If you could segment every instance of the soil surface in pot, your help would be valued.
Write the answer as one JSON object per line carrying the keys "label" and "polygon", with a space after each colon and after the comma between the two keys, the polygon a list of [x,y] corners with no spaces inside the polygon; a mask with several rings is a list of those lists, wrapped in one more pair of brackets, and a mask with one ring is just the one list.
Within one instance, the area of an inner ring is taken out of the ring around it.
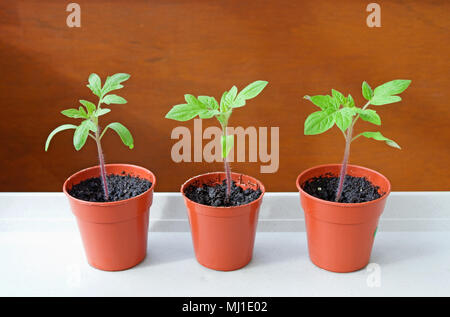
{"label": "soil surface in pot", "polygon": [[195,202],[205,205],[216,207],[225,207],[245,205],[259,198],[262,192],[259,188],[255,190],[250,188],[244,189],[237,185],[235,181],[232,182],[230,198],[228,202],[225,201],[226,195],[226,179],[220,184],[204,184],[200,186],[189,185],[185,190],[186,197]]}
{"label": "soil surface in pot", "polygon": [[[371,201],[379,198],[383,195],[379,193],[379,187],[374,185],[365,177],[354,177],[346,174],[344,182],[343,189],[339,202],[344,203],[359,203]],[[305,182],[302,187],[305,192],[317,198],[329,201],[335,201],[339,178],[331,175],[323,175],[325,176],[315,177],[310,179]]]}
{"label": "soil surface in pot", "polygon": [[[151,187],[152,183],[145,179],[129,175],[125,175],[123,171],[121,175],[115,174],[107,175],[107,180],[109,193],[109,197],[108,201],[118,201],[128,199],[134,197],[143,193]],[[95,178],[90,178],[72,186],[72,188],[68,191],[71,196],[81,200],[95,202],[106,202],[104,198],[104,193],[101,178],[99,177],[93,177]]]}

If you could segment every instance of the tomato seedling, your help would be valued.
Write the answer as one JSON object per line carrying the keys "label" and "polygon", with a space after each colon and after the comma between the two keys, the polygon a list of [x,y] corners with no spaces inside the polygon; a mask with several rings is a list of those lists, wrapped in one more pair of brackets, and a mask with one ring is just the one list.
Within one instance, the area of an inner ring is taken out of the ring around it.
{"label": "tomato seedling", "polygon": [[268,82],[259,80],[250,84],[238,93],[237,87],[233,86],[230,90],[223,93],[220,103],[220,105],[214,97],[206,96],[200,96],[196,97],[189,94],[184,95],[186,103],[173,106],[171,110],[166,114],[166,118],[178,121],[187,121],[192,119],[197,116],[202,119],[208,119],[213,117],[217,118],[222,128],[221,145],[221,152],[224,163],[224,167],[226,178],[227,187],[226,192],[226,199],[228,202],[231,191],[231,171],[227,157],[234,144],[234,135],[227,135],[227,128],[230,116],[231,116],[233,109],[241,107],[245,105],[247,100],[254,98],[264,89]]}
{"label": "tomato seedling", "polygon": [[102,108],[102,103],[107,105],[116,104],[124,104],[128,102],[125,99],[115,94],[108,94],[110,92],[124,87],[121,83],[131,78],[129,74],[119,73],[107,77],[107,78],[102,88],[100,77],[94,73],[89,76],[87,87],[99,98],[97,105],[89,101],[83,100],[78,101],[83,105],[76,109],[75,108],[64,110],[60,113],[70,118],[83,119],[79,125],[67,124],[62,125],[53,130],[49,135],[45,144],[45,151],[47,151],[51,140],[56,133],[70,129],[74,129],[73,144],[77,151],[83,147],[88,137],[90,137],[95,140],[97,146],[101,176],[104,191],[105,201],[108,201],[108,188],[104,158],[101,145],[101,140],[108,128],[114,130],[120,137],[123,143],[131,149],[134,147],[134,143],[133,138],[129,130],[121,123],[115,122],[108,124],[102,131],[99,122],[99,117],[109,113],[111,110],[107,108]]}
{"label": "tomato seedling", "polygon": [[353,137],[353,131],[355,124],[359,118],[376,125],[381,125],[381,119],[375,110],[367,108],[371,105],[377,106],[394,103],[401,101],[401,97],[396,96],[406,90],[410,84],[412,80],[393,80],[377,87],[373,90],[365,80],[362,85],[362,95],[368,102],[361,108],[355,106],[354,100],[350,94],[346,97],[337,90],[332,89],[332,95],[303,96],[322,110],[313,113],[308,116],[304,125],[304,135],[315,135],[320,134],[328,130],[336,124],[343,134],[345,139],[345,146],[344,155],[340,172],[338,186],[336,193],[336,203],[340,199],[343,188],[343,183],[345,178],[349,156],[351,143],[355,140],[362,136],[380,141],[384,141],[387,145],[400,149],[400,146],[395,142],[385,137],[379,132],[363,132]]}

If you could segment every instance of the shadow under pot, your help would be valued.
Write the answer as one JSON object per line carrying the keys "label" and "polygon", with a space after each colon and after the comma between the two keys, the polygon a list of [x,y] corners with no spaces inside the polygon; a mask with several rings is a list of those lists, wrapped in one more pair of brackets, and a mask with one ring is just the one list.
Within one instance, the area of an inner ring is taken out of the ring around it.
{"label": "shadow under pot", "polygon": [[205,184],[213,186],[218,184],[222,184],[225,179],[225,173],[221,172],[216,172],[199,175],[190,179],[181,186],[181,190],[187,209],[194,249],[197,260],[201,265],[214,270],[227,271],[236,270],[245,266],[250,262],[252,258],[259,211],[265,189],[262,183],[255,178],[242,174],[236,173],[232,173],[232,179],[236,184],[244,190],[249,189],[257,190],[260,189],[261,193],[258,198],[246,204],[237,206],[225,207],[217,207],[201,204],[189,199],[186,195],[186,190],[192,185],[198,188]]}
{"label": "shadow under pot", "polygon": [[128,269],[140,263],[146,257],[149,220],[149,211],[153,198],[153,192],[156,180],[153,173],[142,167],[126,164],[106,164],[106,174],[128,175],[145,179],[151,182],[150,188],[138,195],[128,199],[109,202],[92,202],[78,199],[69,194],[73,186],[85,180],[100,176],[100,167],[96,166],[79,171],[68,178],[63,185],[63,190],[69,200],[72,212],[76,217],[88,262],[92,266],[98,269],[108,271],[116,271]]}
{"label": "shadow under pot", "polygon": [[335,272],[351,272],[364,268],[369,262],[373,244],[379,220],[391,189],[389,180],[381,174],[371,169],[355,165],[348,165],[347,175],[358,177],[364,177],[374,185],[379,187],[378,191],[381,197],[371,201],[359,203],[338,203],[317,198],[304,191],[305,182],[315,177],[331,176],[338,177],[341,168],[341,164],[330,164],[317,166],[304,171],[298,176],[296,184],[300,194],[300,198],[305,217],[309,254],[311,261],[320,268]]}

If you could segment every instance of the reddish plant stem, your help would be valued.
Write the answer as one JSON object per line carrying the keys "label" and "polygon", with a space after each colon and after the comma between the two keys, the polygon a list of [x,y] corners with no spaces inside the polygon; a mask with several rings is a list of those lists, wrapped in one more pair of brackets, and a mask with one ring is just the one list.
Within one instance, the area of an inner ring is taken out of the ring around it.
{"label": "reddish plant stem", "polygon": [[350,151],[350,147],[352,140],[352,133],[353,125],[350,125],[346,133],[346,138],[345,136],[346,141],[344,155],[341,167],[338,186],[336,193],[336,196],[335,201],[338,202],[341,197],[342,192],[343,190],[343,186],[347,169],[349,155]]}
{"label": "reddish plant stem", "polygon": [[106,171],[103,153],[102,150],[100,139],[100,126],[97,126],[97,130],[95,136],[95,138],[97,146],[99,161],[101,175],[102,183],[104,191],[104,195],[105,201],[108,201],[109,197],[108,185],[107,184]]}
{"label": "reddish plant stem", "polygon": [[224,158],[224,164],[226,179],[226,186],[227,184],[226,191],[226,202],[228,202],[230,198],[231,192],[231,182],[232,184],[231,175],[231,171],[230,166],[226,158]]}

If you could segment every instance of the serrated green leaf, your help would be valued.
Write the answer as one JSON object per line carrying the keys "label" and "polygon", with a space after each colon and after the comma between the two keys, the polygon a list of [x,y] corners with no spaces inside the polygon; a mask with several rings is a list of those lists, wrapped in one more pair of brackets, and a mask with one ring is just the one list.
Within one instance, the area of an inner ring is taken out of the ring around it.
{"label": "serrated green leaf", "polygon": [[338,91],[334,89],[332,89],[332,95],[335,100],[340,104],[338,105],[344,105],[346,101],[346,99],[344,95]]}
{"label": "serrated green leaf", "polygon": [[411,80],[404,80],[398,79],[400,80],[393,80],[381,85],[376,88],[375,87],[374,94],[376,96],[391,96],[396,95],[401,93],[405,90],[407,89],[411,82]]}
{"label": "serrated green leaf", "polygon": [[114,94],[110,94],[103,97],[102,102],[109,105],[110,104],[126,104],[127,102],[127,100],[122,97],[119,96]]}
{"label": "serrated green leaf", "polygon": [[346,104],[345,102],[344,107],[355,107],[355,103],[353,97],[351,95],[350,93],[346,99]]}
{"label": "serrated green leaf", "polygon": [[82,113],[77,109],[76,109],[70,108],[72,109],[68,109],[61,111],[62,114],[70,118],[85,118],[84,114]]}
{"label": "serrated green leaf", "polygon": [[87,114],[89,118],[96,109],[96,106],[91,102],[84,100],[79,100],[80,103],[85,106],[88,111]]}
{"label": "serrated green leaf", "polygon": [[361,135],[367,138],[371,138],[380,141],[385,141],[387,145],[388,145],[395,148],[401,149],[401,148],[396,142],[385,137],[379,132],[364,132],[359,135]]}
{"label": "serrated green leaf", "polygon": [[320,134],[330,129],[334,125],[335,121],[335,112],[328,113],[325,111],[318,111],[309,115],[306,120],[304,126],[304,135],[313,135]]}
{"label": "serrated green leaf", "polygon": [[167,113],[165,117],[169,119],[172,119],[178,121],[187,121],[193,118],[199,114],[201,112],[205,110],[194,105],[182,104],[174,106],[168,113]]}
{"label": "serrated green leaf", "polygon": [[98,117],[106,114],[110,112],[111,110],[107,108],[101,108],[97,110],[95,114]]}
{"label": "serrated green leaf", "polygon": [[309,96],[307,95],[303,98],[310,101],[315,105],[322,109],[322,110],[326,110],[331,108],[333,109],[337,109],[336,104],[333,100],[329,95],[323,95]]}
{"label": "serrated green leaf", "polygon": [[200,102],[206,105],[208,109],[215,110],[216,110],[219,108],[219,104],[218,103],[214,97],[204,96],[199,96],[198,99]]}
{"label": "serrated green leaf", "polygon": [[378,105],[376,106],[382,105],[389,104],[401,101],[402,100],[401,97],[397,96],[390,96],[378,95],[374,95],[370,102],[373,105]]}
{"label": "serrated green leaf", "polygon": [[89,120],[84,120],[75,130],[75,132],[73,138],[73,142],[74,146],[77,151],[81,149],[84,145],[87,139],[89,132]]}
{"label": "serrated green leaf", "polygon": [[354,114],[355,116],[355,111],[351,108],[341,108],[340,110],[335,113],[335,121],[338,128],[345,132],[351,124],[353,119]]}
{"label": "serrated green leaf", "polygon": [[108,124],[105,128],[103,133],[109,128],[113,129],[120,137],[123,143],[131,149],[133,149],[134,145],[134,141],[132,136],[130,132],[125,126],[120,123],[116,122],[115,122]]}
{"label": "serrated green leaf", "polygon": [[213,109],[208,109],[203,111],[198,114],[200,119],[208,119],[213,117],[221,113],[217,110]]}
{"label": "serrated green leaf", "polygon": [[89,84],[88,83],[87,87],[90,88],[93,93],[99,97],[101,96],[101,80],[99,76],[97,74],[93,73],[89,76],[88,80]]}
{"label": "serrated green leaf", "polygon": [[239,93],[237,97],[240,99],[246,100],[251,99],[255,97],[262,92],[263,89],[267,86],[268,82],[266,81],[259,80],[252,83],[247,86]]}
{"label": "serrated green leaf", "polygon": [[118,89],[123,88],[123,84],[122,86],[121,83],[129,79],[131,75],[124,73],[118,73],[111,76],[108,76],[102,89],[101,90],[101,96],[104,96],[111,91]]}
{"label": "serrated green leaf", "polygon": [[376,113],[376,111],[371,109],[367,109],[363,110],[359,108],[355,108],[360,116],[361,119],[368,122],[372,123],[376,125],[381,125],[381,120],[380,116]]}
{"label": "serrated green leaf", "polygon": [[372,89],[369,84],[365,81],[362,84],[362,93],[363,97],[367,100],[371,100],[371,99],[374,95],[374,93]]}
{"label": "serrated green leaf", "polygon": [[80,105],[79,110],[80,116],[81,114],[83,118],[87,118],[89,117],[85,109],[81,106]]}
{"label": "serrated green leaf", "polygon": [[45,146],[45,151],[47,151],[51,140],[54,136],[56,134],[59,132],[70,129],[76,129],[77,127],[76,125],[68,124],[64,124],[54,129],[49,135],[46,141]]}
{"label": "serrated green leaf", "polygon": [[221,136],[222,154],[222,158],[226,158],[234,145],[234,135],[229,135],[225,136],[223,135]]}

